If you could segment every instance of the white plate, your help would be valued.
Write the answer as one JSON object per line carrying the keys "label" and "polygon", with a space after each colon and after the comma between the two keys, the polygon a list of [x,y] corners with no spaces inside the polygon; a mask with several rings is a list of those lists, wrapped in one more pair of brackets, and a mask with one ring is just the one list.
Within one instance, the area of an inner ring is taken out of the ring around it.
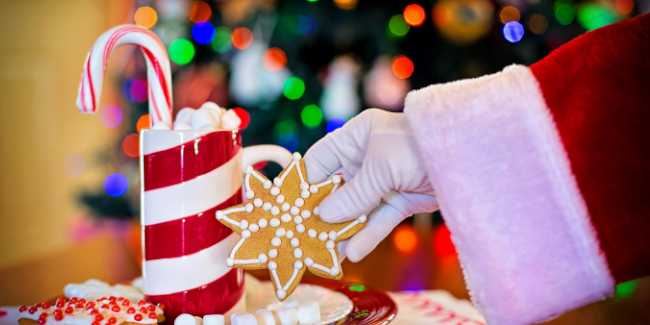
{"label": "white plate", "polygon": [[[348,297],[340,293],[320,286],[308,284],[299,284],[294,291],[283,303],[295,301],[300,304],[313,301],[318,301],[321,315],[320,321],[312,324],[319,325],[333,323],[347,316],[353,308],[353,303]],[[247,277],[246,281],[246,306],[247,312],[252,313],[260,309],[265,309],[268,305],[279,302],[275,295],[273,288],[272,283],[267,281],[255,283]]]}

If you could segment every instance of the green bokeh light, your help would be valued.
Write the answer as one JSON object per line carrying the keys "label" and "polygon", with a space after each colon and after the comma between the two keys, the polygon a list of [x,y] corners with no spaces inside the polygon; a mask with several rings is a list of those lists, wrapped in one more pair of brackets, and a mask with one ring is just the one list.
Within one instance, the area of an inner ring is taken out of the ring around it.
{"label": "green bokeh light", "polygon": [[578,21],[582,27],[589,31],[611,24],[617,21],[617,20],[613,13],[609,10],[603,6],[596,4],[587,4],[579,9],[577,17]]}
{"label": "green bokeh light", "polygon": [[632,294],[637,285],[637,281],[635,279],[634,281],[630,281],[616,285],[616,291],[615,296],[618,297],[626,297]]}
{"label": "green bokeh light", "polygon": [[360,292],[364,291],[365,287],[363,284],[351,284],[348,289],[352,291]]}
{"label": "green bokeh light", "polygon": [[575,11],[572,5],[568,4],[564,3],[566,4],[561,4],[556,7],[555,10],[555,14],[556,18],[560,24],[564,25],[568,25],[574,20],[575,16]]}
{"label": "green bokeh light", "polygon": [[286,97],[293,100],[300,98],[303,94],[305,90],[305,84],[300,78],[296,77],[291,77],[286,80],[283,85],[283,92]]}
{"label": "green bokeh light", "polygon": [[314,128],[318,127],[321,123],[323,119],[323,114],[321,110],[318,106],[312,104],[303,108],[301,115],[302,122],[309,128]]}
{"label": "green bokeh light", "polygon": [[195,55],[195,50],[193,44],[189,40],[185,39],[178,39],[173,41],[169,47],[168,51],[171,61],[177,64],[182,65],[189,63]]}
{"label": "green bokeh light", "polygon": [[229,28],[221,26],[221,27],[216,28],[216,32],[215,37],[212,42],[212,46],[213,50],[219,53],[224,53],[230,50],[232,42],[232,32]]}
{"label": "green bokeh light", "polygon": [[276,138],[276,139],[281,137],[284,134],[290,133],[291,134],[296,134],[297,132],[297,127],[296,123],[292,120],[287,119],[289,120],[284,120],[279,122],[275,124],[273,131]]}
{"label": "green bokeh light", "polygon": [[404,19],[403,15],[394,15],[390,20],[388,26],[389,30],[394,36],[401,37],[407,34],[410,29],[410,25],[407,24]]}

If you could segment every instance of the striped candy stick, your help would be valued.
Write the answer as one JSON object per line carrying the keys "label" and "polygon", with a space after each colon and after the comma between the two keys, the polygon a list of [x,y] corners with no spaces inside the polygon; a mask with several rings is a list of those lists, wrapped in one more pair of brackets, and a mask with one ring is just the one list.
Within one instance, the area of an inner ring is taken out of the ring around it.
{"label": "striped candy stick", "polygon": [[82,113],[93,113],[97,112],[107,65],[110,56],[115,48],[125,44],[138,45],[145,56],[147,64],[149,108],[151,119],[151,126],[157,129],[171,129],[172,121],[172,91],[170,61],[165,47],[157,36],[150,30],[133,25],[122,25],[111,29],[100,36],[93,46],[86,59],[77,101],[77,105]]}

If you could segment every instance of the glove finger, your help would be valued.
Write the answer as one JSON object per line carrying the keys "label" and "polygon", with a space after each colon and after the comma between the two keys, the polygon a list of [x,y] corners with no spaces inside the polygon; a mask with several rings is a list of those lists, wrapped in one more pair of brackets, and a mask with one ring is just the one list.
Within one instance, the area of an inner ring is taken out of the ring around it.
{"label": "glove finger", "polygon": [[367,256],[371,251],[375,249],[380,242],[385,239],[398,224],[408,216],[386,203],[382,203],[371,213],[366,226],[353,236],[347,244],[346,251],[347,258],[352,262],[357,262]]}
{"label": "glove finger", "polygon": [[338,242],[336,247],[338,252],[338,255],[339,263],[341,263],[345,260],[346,256],[346,249],[350,239],[347,239],[340,242]]}

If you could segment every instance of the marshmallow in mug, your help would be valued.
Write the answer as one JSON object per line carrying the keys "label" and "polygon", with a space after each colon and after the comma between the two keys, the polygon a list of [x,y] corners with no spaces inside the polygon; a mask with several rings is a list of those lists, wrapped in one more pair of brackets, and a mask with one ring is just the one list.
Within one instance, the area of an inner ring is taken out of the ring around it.
{"label": "marshmallow in mug", "polygon": [[174,122],[174,130],[204,130],[227,129],[225,130],[237,129],[241,124],[241,120],[233,110],[227,110],[218,106],[216,103],[210,102],[206,102],[198,109],[184,108],[179,111]]}
{"label": "marshmallow in mug", "polygon": [[83,298],[87,300],[96,300],[105,297],[113,296],[126,298],[132,301],[138,301],[144,299],[144,294],[133,286],[118,284],[112,286],[105,282],[95,279],[91,279],[79,284],[72,283],[64,286],[64,292],[65,296],[70,298],[72,297]]}

